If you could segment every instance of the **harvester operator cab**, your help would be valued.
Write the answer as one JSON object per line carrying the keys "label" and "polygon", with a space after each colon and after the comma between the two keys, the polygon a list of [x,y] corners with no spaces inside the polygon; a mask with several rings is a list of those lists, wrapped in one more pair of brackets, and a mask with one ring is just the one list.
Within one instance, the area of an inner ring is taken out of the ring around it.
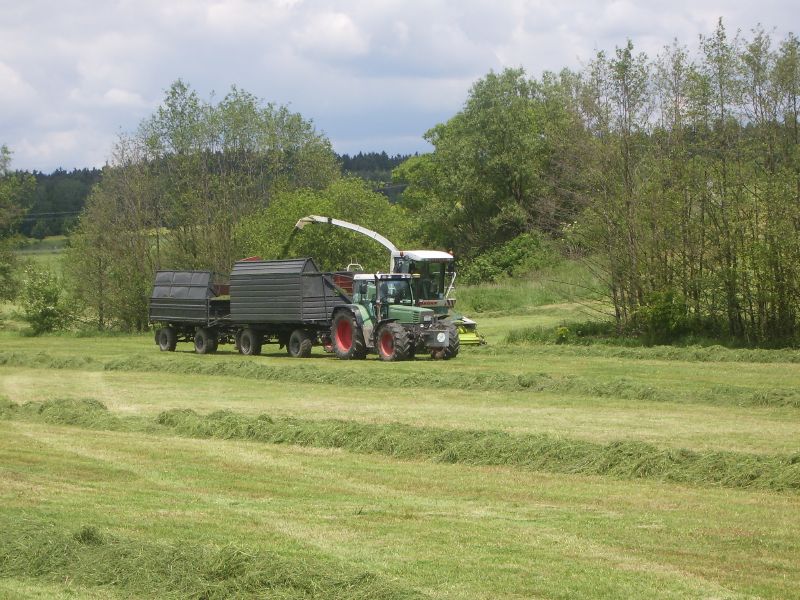
{"label": "harvester operator cab", "polygon": [[428,306],[438,305],[447,306],[446,299],[455,279],[455,268],[453,256],[449,253],[439,251],[419,250],[417,251],[403,251],[393,255],[393,264],[394,272],[411,274],[415,278],[412,284],[415,298],[423,302]]}

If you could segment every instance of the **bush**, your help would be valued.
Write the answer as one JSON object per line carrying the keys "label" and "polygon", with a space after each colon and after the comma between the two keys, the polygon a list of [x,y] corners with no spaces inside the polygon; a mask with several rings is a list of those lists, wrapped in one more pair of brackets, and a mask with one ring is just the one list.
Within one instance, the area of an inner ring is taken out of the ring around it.
{"label": "bush", "polygon": [[22,298],[24,306],[23,319],[30,325],[34,335],[68,328],[73,319],[70,309],[63,295],[63,289],[60,279],[50,271],[33,266],[29,266],[25,269],[22,284]]}
{"label": "bush", "polygon": [[0,240],[0,301],[7,300],[13,300],[16,294],[16,290],[18,286],[16,279],[16,269],[17,271],[16,258],[12,246],[12,241],[8,239]]}
{"label": "bush", "polygon": [[532,271],[555,265],[560,260],[550,243],[537,233],[525,233],[496,248],[476,257],[459,273],[459,277],[462,282],[468,284],[475,284],[493,282],[506,277],[513,277],[526,274]]}
{"label": "bush", "polygon": [[636,321],[645,337],[647,343],[654,344],[669,344],[686,335],[689,331],[688,309],[684,297],[672,289],[651,294],[645,301],[637,312]]}
{"label": "bush", "polygon": [[638,345],[636,337],[624,337],[617,331],[615,322],[610,320],[597,321],[590,320],[581,322],[575,321],[566,322],[554,328],[550,327],[529,327],[510,330],[504,341],[509,344],[544,343],[586,345],[601,343],[608,343],[616,345]]}

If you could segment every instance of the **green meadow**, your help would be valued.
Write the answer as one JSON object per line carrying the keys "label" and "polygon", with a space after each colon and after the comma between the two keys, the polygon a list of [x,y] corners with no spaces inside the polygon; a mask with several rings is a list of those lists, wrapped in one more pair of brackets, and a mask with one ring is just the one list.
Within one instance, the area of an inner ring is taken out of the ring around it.
{"label": "green meadow", "polygon": [[552,329],[585,313],[585,307],[571,301],[539,305],[540,288],[511,290],[512,302],[527,293],[530,302],[521,314],[473,313],[490,342],[446,362],[424,358],[402,363],[339,361],[317,349],[310,359],[292,359],[275,346],[256,358],[240,356],[227,346],[215,355],[197,356],[186,343],[174,353],[160,353],[150,334],[83,337],[73,333],[26,338],[9,318],[0,340],[0,595],[23,598],[228,598],[784,598],[800,596],[800,353],[793,350],[740,350],[717,347],[625,347],[608,344],[582,346],[531,341],[512,333],[530,328]]}

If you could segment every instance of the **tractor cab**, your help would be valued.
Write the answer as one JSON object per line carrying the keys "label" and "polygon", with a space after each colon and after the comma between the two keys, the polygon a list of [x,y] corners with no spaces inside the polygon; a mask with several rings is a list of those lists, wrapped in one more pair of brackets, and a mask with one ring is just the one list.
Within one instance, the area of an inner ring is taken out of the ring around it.
{"label": "tractor cab", "polygon": [[353,288],[353,303],[363,306],[372,318],[378,321],[390,319],[403,323],[424,323],[433,321],[433,310],[416,306],[414,284],[419,278],[410,274],[359,274],[354,275]]}

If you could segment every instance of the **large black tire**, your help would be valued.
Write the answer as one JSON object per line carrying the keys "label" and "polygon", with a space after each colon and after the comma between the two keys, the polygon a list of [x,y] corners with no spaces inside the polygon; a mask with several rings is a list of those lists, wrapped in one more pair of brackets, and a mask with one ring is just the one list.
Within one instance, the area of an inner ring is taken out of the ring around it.
{"label": "large black tire", "polygon": [[194,339],[195,351],[199,354],[208,354],[216,351],[218,343],[216,332],[213,330],[205,328],[199,328],[196,333]]}
{"label": "large black tire", "polygon": [[239,352],[244,355],[258,355],[261,353],[262,339],[261,335],[256,332],[252,329],[248,327],[241,331],[238,337],[239,342],[238,343]]}
{"label": "large black tire", "polygon": [[340,311],[335,316],[331,328],[331,335],[333,350],[337,357],[344,360],[363,359],[366,357],[366,349],[361,328],[358,324],[353,314],[348,311]]}
{"label": "large black tire", "polygon": [[394,361],[407,360],[411,353],[411,343],[407,331],[399,323],[391,322],[380,327],[377,336],[377,348],[380,359],[386,361]]}
{"label": "large black tire", "polygon": [[169,326],[159,329],[156,335],[158,345],[161,351],[175,351],[177,340],[177,335],[175,329]]}
{"label": "large black tire", "polygon": [[306,330],[300,329],[296,329],[291,334],[286,346],[288,355],[294,358],[308,358],[311,354],[313,343],[312,337]]}
{"label": "large black tire", "polygon": [[454,358],[459,354],[460,348],[460,341],[457,327],[451,323],[447,323],[448,339],[448,345],[444,348],[435,350],[431,352],[431,357],[435,359],[441,359],[448,360]]}

